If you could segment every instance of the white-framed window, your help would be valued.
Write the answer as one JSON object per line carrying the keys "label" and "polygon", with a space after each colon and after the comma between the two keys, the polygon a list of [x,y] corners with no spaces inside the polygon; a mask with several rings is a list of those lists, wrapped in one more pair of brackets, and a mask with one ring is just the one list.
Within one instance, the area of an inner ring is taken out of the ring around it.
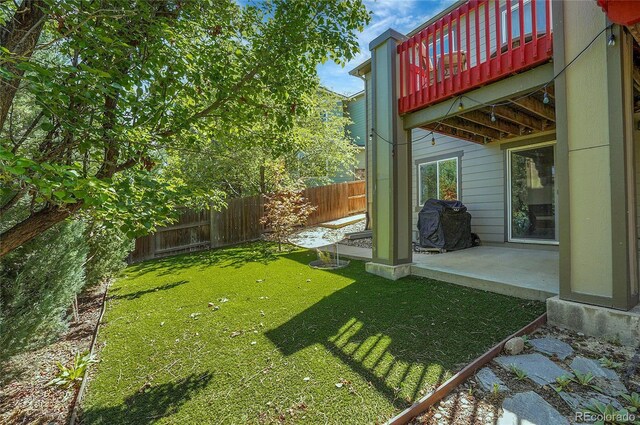
{"label": "white-framed window", "polygon": [[459,198],[460,189],[459,184],[459,174],[458,157],[451,157],[434,161],[418,164],[418,190],[419,204],[422,205],[430,198],[449,200],[455,200]]}
{"label": "white-framed window", "polygon": [[555,182],[555,141],[509,149],[507,149],[508,193],[507,197],[508,229],[508,242],[519,242],[549,244],[558,244],[557,197]]}

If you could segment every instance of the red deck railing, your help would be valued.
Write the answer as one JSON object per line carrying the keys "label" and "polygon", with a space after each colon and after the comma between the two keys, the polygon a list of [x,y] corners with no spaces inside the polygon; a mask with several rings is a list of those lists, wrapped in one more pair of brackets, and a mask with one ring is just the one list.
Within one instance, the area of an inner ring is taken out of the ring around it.
{"label": "red deck railing", "polygon": [[552,57],[551,0],[470,0],[420,31],[398,46],[400,82],[399,111],[403,113],[414,111],[494,81],[549,61]]}

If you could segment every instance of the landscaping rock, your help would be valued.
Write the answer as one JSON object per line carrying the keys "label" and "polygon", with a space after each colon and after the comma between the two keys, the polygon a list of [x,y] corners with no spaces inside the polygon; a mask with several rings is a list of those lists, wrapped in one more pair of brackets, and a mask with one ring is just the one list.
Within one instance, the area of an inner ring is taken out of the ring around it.
{"label": "landscaping rock", "polygon": [[519,393],[504,400],[502,405],[503,411],[497,421],[497,425],[520,425],[524,424],[541,425],[546,425],[550,424],[559,425],[569,425],[568,420],[536,393],[532,391]]}
{"label": "landscaping rock", "polygon": [[583,373],[591,373],[596,378],[593,384],[598,386],[606,393],[610,395],[616,396],[622,393],[627,393],[628,391],[615,371],[604,367],[600,365],[599,361],[593,359],[589,359],[578,355],[572,362],[570,368],[576,372]]}
{"label": "landscaping rock", "polygon": [[621,409],[622,407],[620,403],[616,399],[597,392],[589,392],[583,395],[574,392],[570,393],[565,391],[558,392],[558,394],[572,410],[577,411],[582,409],[591,404],[596,400],[606,405],[610,404],[617,409]]}
{"label": "landscaping rock", "polygon": [[524,342],[523,338],[519,337],[514,337],[507,341],[504,346],[504,350],[507,354],[511,355],[515,355],[520,353],[523,351],[524,347]]}
{"label": "landscaping rock", "polygon": [[543,353],[549,355],[554,355],[563,360],[573,355],[574,351],[572,347],[568,344],[555,338],[546,337],[544,338],[533,339],[529,341],[529,342],[535,350]]}
{"label": "landscaping rock", "polygon": [[572,370],[581,373],[586,373],[590,372],[594,377],[603,377],[610,380],[620,380],[616,373],[612,370],[604,367],[600,365],[599,361],[593,359],[589,359],[581,356],[576,356],[576,358],[572,361],[570,366]]}
{"label": "landscaping rock", "polygon": [[487,392],[493,392],[494,386],[496,383],[498,386],[498,392],[505,392],[509,390],[502,380],[498,377],[496,375],[492,370],[486,367],[476,373],[476,378],[482,389]]}
{"label": "landscaping rock", "polygon": [[513,356],[504,356],[496,357],[494,361],[508,371],[509,371],[512,365],[524,371],[529,379],[540,385],[547,385],[555,382],[556,378],[565,375],[573,375],[569,372],[565,371],[544,355],[537,353],[528,354]]}

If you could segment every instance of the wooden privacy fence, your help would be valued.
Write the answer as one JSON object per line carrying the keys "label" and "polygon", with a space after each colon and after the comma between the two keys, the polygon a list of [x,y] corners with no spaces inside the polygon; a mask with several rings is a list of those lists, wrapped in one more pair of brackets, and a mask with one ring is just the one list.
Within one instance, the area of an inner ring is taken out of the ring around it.
{"label": "wooden privacy fence", "polygon": [[[176,224],[160,228],[155,233],[136,239],[134,251],[128,257],[129,264],[149,259],[175,255],[182,253],[226,246],[259,239],[264,230],[260,221],[264,213],[264,198],[259,195],[228,200],[226,208],[221,211],[208,210],[200,211],[183,209]],[[304,197],[317,208],[308,219],[307,225],[313,225],[366,211],[365,181],[356,181],[304,189]]]}

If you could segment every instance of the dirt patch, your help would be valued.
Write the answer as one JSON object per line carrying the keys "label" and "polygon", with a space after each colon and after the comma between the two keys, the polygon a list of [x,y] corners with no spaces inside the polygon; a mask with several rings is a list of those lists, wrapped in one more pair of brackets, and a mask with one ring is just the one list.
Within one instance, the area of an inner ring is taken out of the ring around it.
{"label": "dirt patch", "polygon": [[15,356],[5,366],[0,391],[0,423],[33,424],[67,424],[76,393],[75,389],[65,389],[46,385],[58,372],[57,363],[69,364],[76,353],[90,349],[91,340],[100,315],[104,292],[108,288],[106,284],[86,291],[78,297],[79,320],[71,322],[68,329],[53,343],[42,348]]}
{"label": "dirt patch", "polygon": [[[510,392],[487,392],[482,390],[476,378],[472,376],[441,401],[433,406],[426,412],[415,419],[410,423],[435,425],[446,424],[495,424],[502,413],[502,404],[505,398],[517,393],[531,391],[535,392],[573,424],[575,411],[566,404],[552,385],[539,386],[529,379],[517,379],[514,373],[507,371],[493,361],[487,365],[508,388]],[[622,380],[629,392],[640,392],[640,380],[636,360],[640,355],[640,351],[630,347],[621,346],[614,341],[603,341],[580,334],[548,326],[544,326],[530,335],[529,339],[547,337],[555,338],[571,345],[576,353],[565,360],[561,360],[554,356],[548,357],[565,370],[570,371],[570,364],[576,355],[596,360],[604,357],[608,359],[623,364],[615,370]],[[568,388],[570,394],[585,394],[589,390],[572,381]],[[530,344],[525,344],[525,350],[520,354],[528,354],[536,352]],[[624,402],[619,396],[617,400],[624,406]]]}

